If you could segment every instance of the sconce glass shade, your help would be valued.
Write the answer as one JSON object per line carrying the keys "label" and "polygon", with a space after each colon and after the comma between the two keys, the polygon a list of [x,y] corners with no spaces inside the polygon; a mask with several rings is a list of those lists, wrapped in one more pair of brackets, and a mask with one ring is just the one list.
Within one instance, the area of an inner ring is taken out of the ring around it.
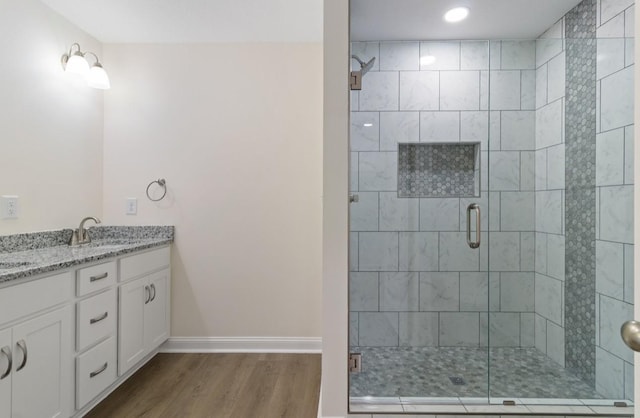
{"label": "sconce glass shade", "polygon": [[87,76],[90,70],[88,62],[80,52],[76,52],[69,57],[66,63],[65,71],[69,73],[76,74],[83,76]]}
{"label": "sconce glass shade", "polygon": [[110,82],[107,74],[100,63],[95,63],[91,68],[88,75],[87,80],[87,84],[91,87],[98,89],[110,89]]}

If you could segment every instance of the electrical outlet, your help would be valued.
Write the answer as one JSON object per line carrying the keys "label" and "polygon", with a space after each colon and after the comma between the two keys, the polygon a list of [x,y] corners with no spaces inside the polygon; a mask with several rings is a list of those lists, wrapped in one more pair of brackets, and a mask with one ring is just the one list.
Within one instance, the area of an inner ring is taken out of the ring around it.
{"label": "electrical outlet", "polygon": [[14,219],[18,218],[19,212],[19,208],[18,201],[19,197],[14,195],[4,195],[1,199],[1,211],[3,219]]}
{"label": "electrical outlet", "polygon": [[129,215],[136,215],[137,213],[137,198],[127,198],[126,201],[126,214]]}

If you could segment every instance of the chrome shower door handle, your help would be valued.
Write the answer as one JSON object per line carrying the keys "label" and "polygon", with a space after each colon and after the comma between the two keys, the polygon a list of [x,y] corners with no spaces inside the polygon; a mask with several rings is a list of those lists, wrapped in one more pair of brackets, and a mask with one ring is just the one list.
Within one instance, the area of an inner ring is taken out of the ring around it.
{"label": "chrome shower door handle", "polygon": [[[480,206],[475,203],[471,203],[467,208],[467,243],[471,249],[476,249],[480,247],[481,239],[481,215]],[[475,241],[471,241],[471,214],[472,210],[476,212],[476,237]]]}
{"label": "chrome shower door handle", "polygon": [[640,351],[640,322],[632,320],[624,322],[621,328],[621,336],[626,345],[634,351]]}

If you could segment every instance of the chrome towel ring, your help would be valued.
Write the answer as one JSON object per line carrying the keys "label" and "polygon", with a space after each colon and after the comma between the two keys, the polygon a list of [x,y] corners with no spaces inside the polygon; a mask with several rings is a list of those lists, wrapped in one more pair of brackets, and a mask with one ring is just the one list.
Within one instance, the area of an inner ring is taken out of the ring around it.
{"label": "chrome towel ring", "polygon": [[[156,202],[161,200],[166,196],[167,192],[166,182],[165,179],[159,179],[153,181],[147,186],[146,190],[146,194],[149,200]],[[151,187],[153,184],[157,184],[159,186],[163,188],[163,194],[159,198],[155,199],[150,196],[149,191]]]}

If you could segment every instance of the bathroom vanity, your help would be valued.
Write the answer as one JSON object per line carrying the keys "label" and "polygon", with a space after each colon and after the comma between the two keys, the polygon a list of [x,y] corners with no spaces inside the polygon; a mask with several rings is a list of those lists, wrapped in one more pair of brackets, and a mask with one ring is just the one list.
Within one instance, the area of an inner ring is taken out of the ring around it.
{"label": "bathroom vanity", "polygon": [[61,417],[82,416],[155,355],[160,345],[169,337],[170,315],[170,245],[173,239],[173,227],[91,228],[91,234],[101,238],[85,246],[47,245],[23,238],[16,239],[15,251],[7,251],[6,239],[0,257],[0,417]]}

